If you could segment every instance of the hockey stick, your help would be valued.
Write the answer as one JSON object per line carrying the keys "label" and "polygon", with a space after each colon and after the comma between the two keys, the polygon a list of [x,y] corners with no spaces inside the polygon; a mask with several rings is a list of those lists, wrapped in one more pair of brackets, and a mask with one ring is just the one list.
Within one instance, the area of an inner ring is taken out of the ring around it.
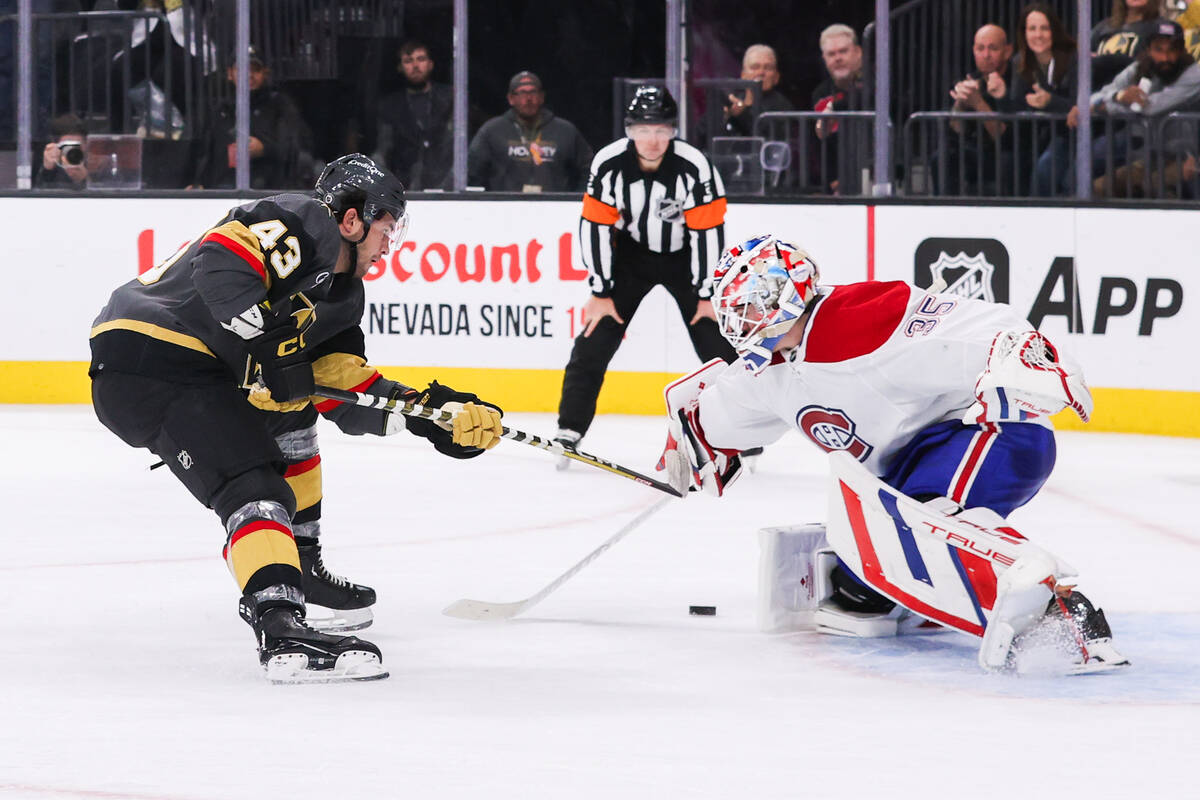
{"label": "hockey stick", "polygon": [[[549,440],[522,431],[503,427],[502,438],[522,443],[599,468],[677,497],[684,497],[683,493],[669,483],[660,481],[599,457],[577,450],[572,446]],[[401,414],[405,416],[427,419],[436,422],[450,422],[453,418],[453,413],[374,394],[356,392],[318,385],[313,392],[315,396]]]}
{"label": "hockey stick", "polygon": [[541,590],[524,600],[506,603],[496,603],[467,599],[459,599],[443,610],[444,615],[464,619],[477,621],[510,619],[524,612],[540,602],[564,583],[661,509],[670,501],[665,496],[643,511],[627,523],[616,533],[572,567]]}

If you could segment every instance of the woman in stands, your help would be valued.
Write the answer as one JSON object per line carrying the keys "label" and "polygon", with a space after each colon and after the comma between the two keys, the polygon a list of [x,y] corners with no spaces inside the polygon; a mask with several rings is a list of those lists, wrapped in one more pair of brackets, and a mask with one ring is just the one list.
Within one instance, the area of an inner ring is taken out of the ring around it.
{"label": "woman in stands", "polygon": [[1113,0],[1111,15],[1096,25],[1091,32],[1092,72],[1092,86],[1104,86],[1140,54],[1148,45],[1150,33],[1158,22],[1164,18],[1164,0]]}
{"label": "woman in stands", "polygon": [[[1077,79],[1076,42],[1068,33],[1062,21],[1047,3],[1035,2],[1024,6],[1016,30],[1017,50],[1010,72],[1013,76],[1008,97],[1016,110],[1061,114],[1072,112],[1068,123],[1073,127]],[[1063,121],[1033,122],[1029,133],[1036,142],[1037,162],[1034,169],[1033,190],[1036,196],[1052,196],[1065,190],[1070,164],[1070,135]]]}

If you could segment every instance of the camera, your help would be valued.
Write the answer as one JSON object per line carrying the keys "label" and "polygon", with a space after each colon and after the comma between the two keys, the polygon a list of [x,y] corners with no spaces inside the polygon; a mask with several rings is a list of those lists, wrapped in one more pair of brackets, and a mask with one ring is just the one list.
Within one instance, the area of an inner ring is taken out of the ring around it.
{"label": "camera", "polygon": [[82,141],[64,141],[59,143],[60,156],[59,161],[64,166],[78,166],[84,163],[85,157]]}

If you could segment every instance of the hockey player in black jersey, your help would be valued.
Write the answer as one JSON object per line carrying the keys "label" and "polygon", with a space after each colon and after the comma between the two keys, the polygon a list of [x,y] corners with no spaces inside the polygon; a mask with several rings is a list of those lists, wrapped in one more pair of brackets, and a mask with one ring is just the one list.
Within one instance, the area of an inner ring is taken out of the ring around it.
{"label": "hockey player in black jersey", "polygon": [[[438,451],[459,458],[475,457],[499,442],[501,410],[435,382],[422,392],[386,379],[367,364],[360,322],[365,302],[361,279],[369,266],[401,241],[408,222],[403,185],[369,159],[357,154],[340,158],[326,167],[312,196],[286,193],[243,204],[164,262],[114,291],[91,331],[93,403],[100,421],[127,443],[154,451],[196,498],[216,512],[226,529],[225,559],[241,591],[240,613],[255,630],[262,664],[273,682],[363,680],[387,677],[378,648],[366,640],[320,632],[306,622],[306,597],[342,611],[372,605],[375,592],[327,573],[317,540],[320,492],[314,423],[318,411],[349,433],[386,435],[405,429],[431,440]],[[429,422],[338,403],[309,404],[315,381],[402,398],[455,411],[461,420],[454,432]],[[362,618],[342,628],[364,626]]]}

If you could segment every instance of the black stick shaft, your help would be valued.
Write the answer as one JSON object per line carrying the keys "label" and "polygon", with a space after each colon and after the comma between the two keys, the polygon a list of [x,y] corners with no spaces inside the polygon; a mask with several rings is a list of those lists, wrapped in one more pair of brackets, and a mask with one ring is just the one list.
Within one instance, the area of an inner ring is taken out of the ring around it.
{"label": "black stick shaft", "polygon": [[[668,483],[660,481],[610,461],[578,450],[573,447],[504,426],[502,438],[532,446],[615,474],[677,497],[683,497],[682,493]],[[454,416],[451,412],[373,394],[356,392],[318,385],[313,392],[315,396],[438,422],[450,422]]]}

